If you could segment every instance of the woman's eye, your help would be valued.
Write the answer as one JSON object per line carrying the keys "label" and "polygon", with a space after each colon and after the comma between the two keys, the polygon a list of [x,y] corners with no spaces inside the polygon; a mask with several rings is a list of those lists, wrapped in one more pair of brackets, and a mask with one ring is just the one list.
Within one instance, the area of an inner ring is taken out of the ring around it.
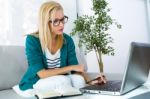
{"label": "woman's eye", "polygon": [[56,23],[58,22],[58,21],[57,19],[52,22]]}
{"label": "woman's eye", "polygon": [[60,21],[64,21],[64,18],[63,18],[61,19],[60,20]]}

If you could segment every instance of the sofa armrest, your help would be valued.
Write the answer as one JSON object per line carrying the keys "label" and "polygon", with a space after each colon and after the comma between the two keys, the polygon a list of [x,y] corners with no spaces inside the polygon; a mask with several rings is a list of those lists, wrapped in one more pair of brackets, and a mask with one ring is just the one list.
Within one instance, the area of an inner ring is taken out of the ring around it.
{"label": "sofa armrest", "polygon": [[0,82],[0,90],[6,89],[10,89],[11,88],[15,85],[18,84],[26,70],[28,65],[27,64],[26,56],[25,54],[25,50],[24,46],[4,46],[6,45],[2,46],[1,44],[0,49],[0,79],[1,77]]}

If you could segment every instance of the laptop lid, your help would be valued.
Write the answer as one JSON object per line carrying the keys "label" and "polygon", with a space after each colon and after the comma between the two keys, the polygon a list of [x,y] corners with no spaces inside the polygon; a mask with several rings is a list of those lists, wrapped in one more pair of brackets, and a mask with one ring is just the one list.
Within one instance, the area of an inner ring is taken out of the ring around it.
{"label": "laptop lid", "polygon": [[144,83],[145,83],[148,77],[150,66],[150,44],[143,43],[133,42],[131,44],[130,54],[128,64],[125,70],[124,77],[123,76],[123,81],[120,92],[122,93],[120,94],[123,94],[132,90],[140,86]]}
{"label": "laptop lid", "polygon": [[[115,87],[119,87],[117,85],[119,85],[120,89],[121,90],[115,90],[113,91],[114,90],[108,91],[107,89],[101,89],[103,88],[99,85],[100,86],[94,85],[85,87],[80,89],[82,92],[95,93],[105,94],[116,95],[120,95],[128,92],[142,85],[147,80],[149,72],[150,66],[150,60],[149,62],[150,56],[150,46],[149,44],[134,42],[132,42],[131,45],[130,49],[130,53],[128,63],[127,67],[126,65],[124,76],[122,81],[121,86],[120,85],[114,81],[114,83],[113,84],[111,83],[112,86],[114,84]],[[106,88],[107,86],[109,87],[108,84],[106,82]],[[110,82],[109,80],[108,82]],[[107,88],[109,89],[111,88],[109,88]],[[103,87],[104,88],[105,86]],[[93,89],[94,88],[96,89]]]}

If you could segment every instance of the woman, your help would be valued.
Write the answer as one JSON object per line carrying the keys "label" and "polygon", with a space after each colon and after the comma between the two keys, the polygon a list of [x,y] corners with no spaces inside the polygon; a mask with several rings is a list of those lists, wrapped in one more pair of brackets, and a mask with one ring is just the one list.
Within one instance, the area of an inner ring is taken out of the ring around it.
{"label": "woman", "polygon": [[[68,86],[66,85],[72,86],[78,88],[84,87],[86,83],[90,80],[84,71],[84,67],[82,64],[78,64],[77,57],[76,59],[75,47],[74,43],[71,37],[64,33],[63,34],[64,24],[68,21],[68,17],[64,15],[62,6],[59,3],[52,1],[43,4],[40,9],[39,18],[39,31],[35,33],[28,35],[27,34],[26,43],[26,53],[29,67],[22,79],[19,85],[18,89],[14,88],[20,91],[22,96],[27,96],[24,94],[28,94],[31,90],[35,88],[38,89],[43,90],[46,88],[53,89],[57,86]],[[106,82],[105,78],[100,75],[100,79],[99,79],[89,82],[89,84],[95,84],[99,83]]]}

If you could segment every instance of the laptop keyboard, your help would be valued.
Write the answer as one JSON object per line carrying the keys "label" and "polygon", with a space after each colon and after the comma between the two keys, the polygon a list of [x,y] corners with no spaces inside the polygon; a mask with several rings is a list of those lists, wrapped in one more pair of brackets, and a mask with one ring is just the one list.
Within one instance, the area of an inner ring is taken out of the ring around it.
{"label": "laptop keyboard", "polygon": [[100,85],[96,85],[88,86],[81,89],[93,90],[97,90],[110,91],[119,91],[121,87],[121,81],[109,81],[105,84]]}

